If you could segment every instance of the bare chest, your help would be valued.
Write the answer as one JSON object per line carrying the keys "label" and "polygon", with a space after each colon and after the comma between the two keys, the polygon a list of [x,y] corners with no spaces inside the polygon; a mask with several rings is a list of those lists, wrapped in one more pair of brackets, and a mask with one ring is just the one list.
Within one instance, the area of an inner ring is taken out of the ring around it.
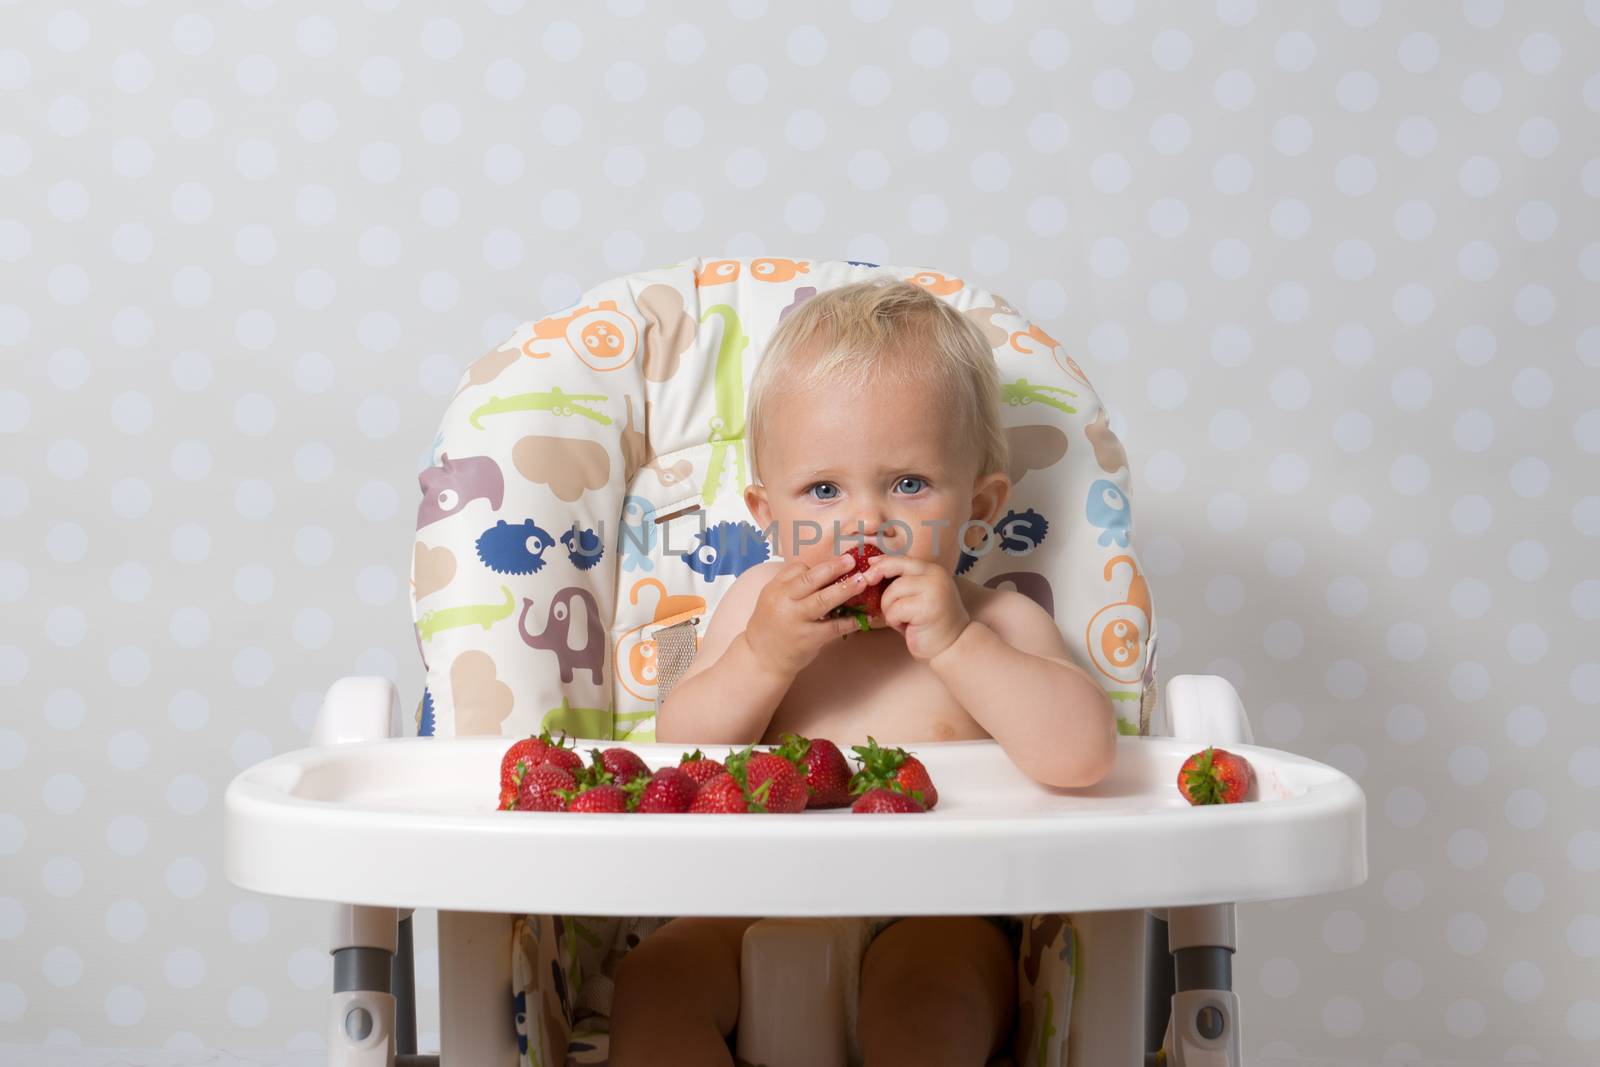
{"label": "bare chest", "polygon": [[980,739],[990,736],[953,698],[930,666],[910,655],[901,636],[892,630],[876,630],[831,643],[799,674],[776,710],[762,742],[778,743],[785,732],[831,739],[847,752],[850,745],[864,744],[869,734],[881,743]]}

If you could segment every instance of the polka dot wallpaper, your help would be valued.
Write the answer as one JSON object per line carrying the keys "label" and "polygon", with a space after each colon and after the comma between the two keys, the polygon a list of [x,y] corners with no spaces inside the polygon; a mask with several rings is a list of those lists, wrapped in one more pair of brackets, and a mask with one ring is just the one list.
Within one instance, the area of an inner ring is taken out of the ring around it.
{"label": "polka dot wallpaper", "polygon": [[[1002,293],[1066,343],[1107,401],[1133,462],[1134,531],[1156,593],[1163,673],[1220,672],[1246,699],[1258,741],[1337,765],[1361,782],[1369,802],[1371,880],[1339,896],[1242,905],[1235,977],[1252,1061],[1596,1063],[1600,1054],[1600,270],[1600,2],[1048,3],[673,3],[624,0],[555,9],[521,1],[315,4],[244,2],[0,5],[0,695],[0,1031],[9,1042],[141,1047],[317,1048],[330,980],[326,906],[237,892],[221,873],[221,796],[237,770],[305,743],[323,688],[345,673],[389,674],[414,705],[421,686],[406,591],[417,475],[460,369],[513,330],[613,275],[698,255],[848,258],[939,267]],[[435,1043],[437,982],[431,913],[418,929],[423,1044]]]}

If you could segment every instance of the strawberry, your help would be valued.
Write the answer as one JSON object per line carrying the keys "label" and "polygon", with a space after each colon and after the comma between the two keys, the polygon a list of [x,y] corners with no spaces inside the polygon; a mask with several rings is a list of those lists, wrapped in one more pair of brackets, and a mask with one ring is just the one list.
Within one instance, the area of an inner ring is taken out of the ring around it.
{"label": "strawberry", "polygon": [[903,793],[882,787],[875,787],[867,790],[854,803],[851,809],[853,813],[875,814],[925,812],[926,808],[914,798]]}
{"label": "strawberry", "polygon": [[632,810],[642,813],[685,813],[690,811],[699,788],[692,778],[676,768],[664,767],[648,777],[636,778],[626,784],[623,788],[628,795]]}
{"label": "strawberry", "polygon": [[705,756],[698,748],[691,753],[685,753],[680,760],[679,770],[690,777],[698,789],[712,779],[724,773],[726,769],[722,763]]}
{"label": "strawberry", "polygon": [[850,786],[852,794],[860,795],[876,786],[904,793],[913,798],[930,810],[937,805],[938,794],[924,765],[901,748],[887,749],[880,747],[870,735],[866,746],[853,746],[852,751],[857,753],[862,766],[851,779]]}
{"label": "strawberry", "polygon": [[554,763],[546,762],[522,776],[516,801],[517,810],[528,811],[565,811],[566,803],[559,791],[573,790],[575,783],[572,775]]}
{"label": "strawberry", "polygon": [[561,742],[551,741],[545,754],[546,761],[552,763],[561,768],[575,774],[583,768],[583,760],[573,747],[567,745],[565,732],[562,736]]}
{"label": "strawberry", "polygon": [[1201,805],[1223,803],[1236,803],[1243,800],[1253,781],[1253,768],[1244,758],[1221,749],[1209,748],[1190,756],[1184,763],[1178,775],[1178,788],[1191,805]]}
{"label": "strawberry", "polygon": [[711,813],[720,814],[743,813],[751,810],[742,787],[732,774],[725,772],[713,778],[700,787],[695,796],[690,809],[694,813]]}
{"label": "strawberry", "polygon": [[752,810],[777,814],[798,813],[805,809],[809,796],[803,769],[787,758],[774,752],[758,752],[749,746],[729,756],[726,762],[727,770],[744,788]]}
{"label": "strawberry", "polygon": [[503,756],[501,767],[500,789],[503,809],[508,807],[505,802],[508,791],[513,804],[522,774],[542,762],[547,745],[538,737],[532,736],[516,741]]}
{"label": "strawberry", "polygon": [[592,750],[596,759],[600,760],[606,769],[615,779],[618,785],[625,785],[636,778],[649,777],[651,773],[644,761],[635,753],[625,748],[615,747],[602,750]]}
{"label": "strawberry", "polygon": [[[866,587],[829,612],[830,616],[853,615],[856,619],[859,631],[867,631],[871,629],[868,620],[871,615],[881,617],[880,603],[882,595],[888,584],[894,580],[892,576]],[[854,569],[837,579],[841,582],[848,580],[854,575],[867,570],[873,557],[884,554],[875,544],[863,543],[851,547],[847,552],[855,561]]]}
{"label": "strawberry", "polygon": [[833,742],[825,739],[810,739],[792,733],[783,735],[783,744],[775,751],[797,763],[805,778],[809,793],[808,808],[815,809],[844,807],[851,803],[850,788],[851,771],[844,756]]}
{"label": "strawberry", "polygon": [[623,813],[627,811],[628,795],[622,788],[614,784],[608,782],[581,788],[571,792],[566,810],[573,812],[604,813]]}

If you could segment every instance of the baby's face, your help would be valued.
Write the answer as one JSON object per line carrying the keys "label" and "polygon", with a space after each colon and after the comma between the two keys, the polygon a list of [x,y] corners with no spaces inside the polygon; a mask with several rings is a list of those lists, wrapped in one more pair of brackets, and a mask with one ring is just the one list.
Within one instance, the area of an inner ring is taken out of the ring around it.
{"label": "baby's face", "polygon": [[[853,395],[848,391],[785,392],[769,419],[759,458],[762,483],[746,489],[746,502],[762,531],[776,523],[775,555],[812,564],[826,560],[864,540],[889,553],[936,562],[953,572],[960,556],[963,523],[973,519],[992,523],[1010,488],[1003,473],[977,479],[978,457],[964,454],[953,417],[928,389],[910,386]],[[976,527],[968,535],[970,545],[980,543]]]}

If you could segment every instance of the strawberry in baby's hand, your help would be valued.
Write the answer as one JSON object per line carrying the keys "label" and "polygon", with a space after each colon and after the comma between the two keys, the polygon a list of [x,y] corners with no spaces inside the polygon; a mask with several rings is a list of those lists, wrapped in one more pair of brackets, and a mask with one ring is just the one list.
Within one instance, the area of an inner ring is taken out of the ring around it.
{"label": "strawberry in baby's hand", "polygon": [[707,757],[697,748],[691,753],[683,754],[678,769],[693,781],[698,789],[714,778],[726,772],[726,768],[721,762]]}
{"label": "strawberry in baby's hand", "polygon": [[[830,617],[836,616],[853,615],[856,619],[859,631],[870,631],[869,616],[881,617],[880,603],[884,589],[895,579],[891,576],[865,588],[829,612]],[[839,578],[840,582],[849,580],[855,574],[864,572],[869,568],[872,558],[884,554],[877,546],[868,542],[850,547],[848,553],[855,561],[854,569]]]}
{"label": "strawberry in baby's hand", "polygon": [[924,765],[916,758],[901,748],[887,749],[880,747],[870,735],[866,746],[853,746],[852,751],[857,753],[861,768],[851,777],[850,790],[852,794],[861,795],[874,788],[883,788],[904,794],[916,800],[929,811],[937,805],[938,794]]}
{"label": "strawberry in baby's hand", "polygon": [[693,779],[676,768],[664,767],[648,777],[634,779],[623,786],[623,791],[628,794],[630,810],[642,813],[689,813],[699,788]]}
{"label": "strawberry in baby's hand", "polygon": [[1210,747],[1187,758],[1178,774],[1178,788],[1191,805],[1201,805],[1239,802],[1243,800],[1254,779],[1253,768],[1244,758],[1215,747]]}
{"label": "strawberry in baby's hand", "polygon": [[803,769],[784,756],[771,752],[756,752],[752,746],[731,754],[725,762],[730,775],[743,786],[751,811],[779,814],[798,813],[806,809],[809,796]]}
{"label": "strawberry in baby's hand", "polygon": [[775,751],[794,762],[802,770],[809,792],[808,809],[836,808],[851,805],[850,785],[851,771],[844,756],[833,742],[826,739],[810,739],[791,733],[783,734],[783,744]]}
{"label": "strawberry in baby's hand", "polygon": [[868,790],[857,799],[852,806],[852,813],[878,814],[885,813],[917,813],[926,811],[925,807],[911,796],[886,788],[876,787]]}

